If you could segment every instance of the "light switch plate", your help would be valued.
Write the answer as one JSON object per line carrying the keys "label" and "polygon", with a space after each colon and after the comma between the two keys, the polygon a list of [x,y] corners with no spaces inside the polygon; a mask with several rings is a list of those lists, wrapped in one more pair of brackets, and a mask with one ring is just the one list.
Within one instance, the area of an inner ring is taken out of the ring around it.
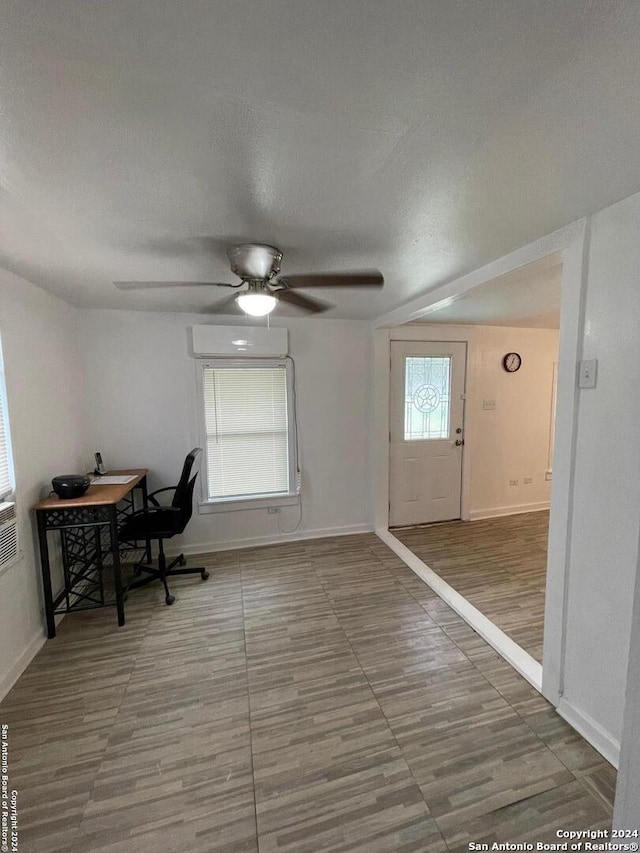
{"label": "light switch plate", "polygon": [[482,410],[496,410],[496,400],[490,399],[484,399],[482,403]]}
{"label": "light switch plate", "polygon": [[597,380],[597,359],[581,360],[579,367],[579,377],[578,386],[581,388],[595,388]]}

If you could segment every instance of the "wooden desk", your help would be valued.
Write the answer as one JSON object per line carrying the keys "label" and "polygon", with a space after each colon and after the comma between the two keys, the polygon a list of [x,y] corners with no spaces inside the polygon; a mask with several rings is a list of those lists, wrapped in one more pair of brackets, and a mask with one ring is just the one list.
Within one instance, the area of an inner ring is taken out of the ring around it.
{"label": "wooden desk", "polygon": [[[85,494],[79,498],[63,499],[53,495],[37,503],[33,508],[36,513],[39,539],[47,631],[48,638],[55,638],[55,615],[110,605],[114,603],[105,600],[102,572],[104,552],[110,552],[112,556],[116,606],[119,626],[124,625],[124,592],[122,584],[118,532],[118,519],[124,514],[134,511],[134,488],[141,491],[143,509],[147,507],[146,468],[107,472],[112,475],[134,475],[134,479],[125,484],[111,485],[92,484]],[[53,598],[49,552],[47,535],[51,531],[58,531],[60,535],[64,576],[64,589]],[[107,531],[107,548],[103,543],[102,531]],[[66,600],[66,607],[59,606]]]}

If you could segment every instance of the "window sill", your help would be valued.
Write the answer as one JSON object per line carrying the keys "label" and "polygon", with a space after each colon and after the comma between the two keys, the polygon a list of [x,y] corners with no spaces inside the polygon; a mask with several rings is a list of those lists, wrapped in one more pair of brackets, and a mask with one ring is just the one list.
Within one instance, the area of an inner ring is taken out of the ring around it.
{"label": "window sill", "polygon": [[225,501],[209,502],[199,502],[199,514],[220,513],[245,510],[266,509],[272,507],[293,506],[298,505],[300,498],[298,494],[288,495],[258,498],[251,498]]}

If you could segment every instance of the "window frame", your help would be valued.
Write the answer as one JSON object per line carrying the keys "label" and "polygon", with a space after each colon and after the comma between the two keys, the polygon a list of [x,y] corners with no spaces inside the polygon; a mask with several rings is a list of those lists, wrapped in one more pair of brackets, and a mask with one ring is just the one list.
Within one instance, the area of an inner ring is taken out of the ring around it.
{"label": "window frame", "polygon": [[[291,358],[266,358],[210,358],[198,359],[196,364],[198,396],[198,428],[201,446],[204,452],[200,489],[199,514],[295,505],[299,503],[300,481],[298,466],[298,455],[295,402],[294,372]],[[289,478],[288,491],[279,493],[250,495],[244,497],[234,496],[227,498],[209,499],[208,492],[207,472],[208,468],[208,448],[205,413],[204,388],[204,371],[209,368],[244,369],[281,367],[285,368],[287,406],[286,404]]]}
{"label": "window frame", "polygon": [[3,415],[2,421],[4,425],[4,438],[6,446],[10,487],[8,491],[0,492],[0,503],[15,500],[16,485],[10,422],[6,385],[5,372],[2,348],[2,343],[0,338],[0,405]]}

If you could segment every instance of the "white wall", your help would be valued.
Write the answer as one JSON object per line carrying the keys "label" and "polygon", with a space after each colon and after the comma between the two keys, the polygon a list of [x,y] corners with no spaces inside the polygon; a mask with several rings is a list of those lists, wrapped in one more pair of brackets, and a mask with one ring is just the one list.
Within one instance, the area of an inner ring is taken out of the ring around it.
{"label": "white wall", "polygon": [[44,640],[44,625],[41,613],[41,584],[32,505],[51,489],[51,476],[85,470],[83,376],[76,340],[77,310],[12,274],[0,270],[0,334],[2,339],[15,469],[21,551],[20,559],[0,573],[0,698],[4,695]]}
{"label": "white wall", "polygon": [[[618,829],[640,829],[640,647],[640,578],[637,573],[633,608],[630,653],[627,671],[627,681],[620,763],[614,815],[614,827]],[[638,566],[640,572],[640,560]]]}
{"label": "white wall", "polygon": [[[82,312],[83,357],[90,380],[87,399],[91,440],[111,467],[149,467],[151,488],[176,483],[186,451],[198,443],[196,368],[189,351],[189,327],[209,320],[201,315],[172,315],[137,312],[88,310]],[[271,323],[289,328],[290,352],[296,363],[298,411],[302,467],[303,515],[297,538],[372,529],[369,453],[369,395],[371,380],[371,336],[367,322],[274,318]],[[181,541],[173,542],[192,551],[283,540],[279,528],[292,531],[298,519],[298,507],[282,507],[280,515],[268,515],[266,509],[195,515]],[[216,318],[210,323],[242,324],[244,319]]]}
{"label": "white wall", "polygon": [[[532,329],[477,325],[414,324],[391,329],[391,339],[451,340],[467,341],[467,360],[463,502],[463,517],[472,519],[543,508],[549,505],[551,483],[545,479],[548,462],[553,367],[558,355],[558,331],[551,329]],[[503,355],[516,350],[522,357],[522,367],[514,374],[508,374],[501,366]],[[483,400],[495,400],[496,410],[483,410]],[[531,477],[533,483],[524,485],[524,477]],[[517,487],[508,484],[513,478],[519,481]]]}
{"label": "white wall", "polygon": [[640,193],[606,209],[592,217],[584,325],[583,358],[598,358],[598,380],[596,389],[581,391],[578,417],[570,559],[563,701],[579,714],[594,722],[615,744],[620,740],[631,625],[631,612],[638,557],[638,520],[640,513],[640,339],[638,332],[640,315]]}
{"label": "white wall", "polygon": [[[558,356],[558,330],[491,327],[476,326],[470,345],[467,408],[467,421],[472,428],[468,452],[471,458],[469,512],[472,519],[519,510],[538,509],[549,505],[552,484],[546,479],[549,454],[553,368]],[[515,374],[509,374],[500,365],[504,355],[512,350],[522,355],[522,366]],[[496,410],[483,410],[483,400],[496,400]],[[511,479],[518,479],[518,486],[508,484]],[[525,484],[524,478],[531,478],[533,483]]]}

